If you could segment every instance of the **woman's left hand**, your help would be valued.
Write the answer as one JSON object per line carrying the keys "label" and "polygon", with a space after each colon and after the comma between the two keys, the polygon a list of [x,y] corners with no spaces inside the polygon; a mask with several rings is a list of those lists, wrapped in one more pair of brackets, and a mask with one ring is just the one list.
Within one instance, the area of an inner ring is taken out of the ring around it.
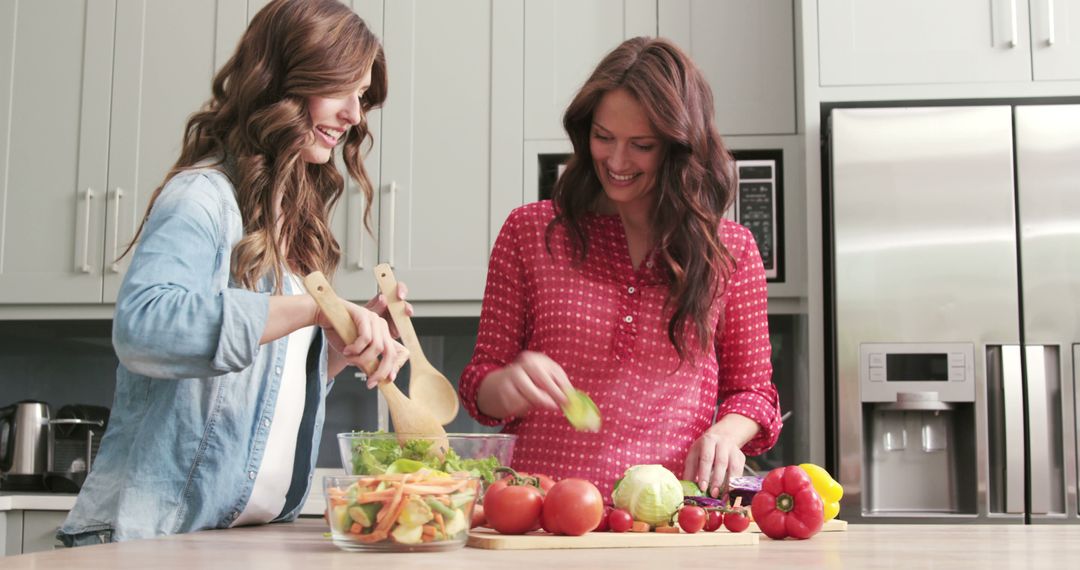
{"label": "woman's left hand", "polygon": [[[384,295],[379,293],[368,302],[364,307],[385,319],[389,327],[390,333],[394,338],[400,338],[400,334],[388,310],[388,303]],[[407,295],[407,287],[404,283],[399,281],[397,284],[397,293],[398,299],[404,301]],[[413,306],[406,301],[405,306],[406,315],[412,317],[414,313]]]}
{"label": "woman's left hand", "polygon": [[718,497],[728,479],[742,475],[746,460],[741,448],[757,434],[759,427],[755,421],[737,414],[728,414],[702,434],[692,445],[686,460],[683,479],[697,483],[708,496]]}

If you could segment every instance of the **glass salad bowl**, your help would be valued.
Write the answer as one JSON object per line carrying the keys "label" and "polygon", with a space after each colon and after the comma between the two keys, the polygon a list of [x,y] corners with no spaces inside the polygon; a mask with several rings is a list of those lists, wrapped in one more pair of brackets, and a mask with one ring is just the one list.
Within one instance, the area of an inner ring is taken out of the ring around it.
{"label": "glass salad bowl", "polygon": [[481,478],[461,472],[452,475],[423,468],[413,473],[385,473],[380,475],[346,476],[328,476],[324,478],[324,491],[327,502],[327,517],[334,545],[346,551],[390,551],[395,552],[452,550],[463,547],[467,540],[473,508],[481,487]]}
{"label": "glass salad bowl", "polygon": [[432,436],[405,434],[402,438],[405,443],[399,443],[400,434],[380,432],[353,432],[338,434],[339,451],[345,472],[350,475],[374,475],[404,473],[414,473],[421,469],[428,469],[450,475],[464,473],[480,478],[487,485],[495,480],[494,470],[501,466],[509,466],[517,436],[510,434],[471,434],[453,433],[446,435],[450,448],[443,456],[432,452],[436,440]]}

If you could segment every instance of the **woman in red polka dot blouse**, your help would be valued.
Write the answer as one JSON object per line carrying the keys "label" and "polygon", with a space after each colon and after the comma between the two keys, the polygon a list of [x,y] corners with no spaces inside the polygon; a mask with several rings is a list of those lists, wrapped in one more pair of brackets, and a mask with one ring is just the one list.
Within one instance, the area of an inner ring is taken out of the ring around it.
{"label": "woman in red polka dot blouse", "polygon": [[[764,265],[749,230],[721,216],[734,199],[734,165],[714,125],[712,92],[698,69],[680,49],[664,39],[635,38],[625,42],[604,58],[567,109],[563,122],[575,150],[550,199],[514,209],[503,225],[491,255],[476,350],[460,381],[460,394],[467,411],[483,425],[504,425],[504,432],[518,434],[513,463],[519,470],[592,480],[607,497],[615,480],[631,465],[658,463],[716,495],[726,476],[741,475],[746,454],[759,454],[773,447],[781,427],[776,388],[772,385]],[[588,393],[600,408],[604,424],[598,433],[576,432],[559,411],[571,386]]]}

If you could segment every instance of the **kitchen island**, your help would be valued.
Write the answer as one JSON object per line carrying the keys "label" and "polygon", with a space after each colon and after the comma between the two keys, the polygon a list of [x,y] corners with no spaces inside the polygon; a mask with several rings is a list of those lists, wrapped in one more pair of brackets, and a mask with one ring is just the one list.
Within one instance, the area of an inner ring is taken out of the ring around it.
{"label": "kitchen island", "polygon": [[1005,525],[850,525],[847,532],[821,533],[807,541],[773,541],[763,537],[758,545],[702,548],[651,548],[499,551],[468,548],[448,552],[389,554],[341,552],[323,535],[327,528],[321,519],[309,518],[292,523],[214,531],[0,558],[0,566],[5,570],[92,568],[141,569],[258,568],[262,570],[291,569],[422,568],[456,569],[557,567],[562,570],[608,568],[769,568],[798,567],[802,570],[821,568],[905,568],[932,567],[940,570],[976,568],[1074,568],[1080,558],[1080,526],[1049,525],[1029,526]]}

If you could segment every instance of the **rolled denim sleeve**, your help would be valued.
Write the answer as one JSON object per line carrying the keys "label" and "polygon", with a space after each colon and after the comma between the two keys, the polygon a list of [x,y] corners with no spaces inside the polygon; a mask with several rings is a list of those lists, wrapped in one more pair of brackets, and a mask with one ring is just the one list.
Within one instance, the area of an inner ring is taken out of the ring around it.
{"label": "rolled denim sleeve", "polygon": [[155,378],[182,378],[215,376],[244,369],[252,363],[257,353],[269,310],[269,294],[228,287],[228,260],[233,245],[227,231],[229,224],[239,224],[240,215],[230,203],[231,188],[224,181],[216,182],[206,174],[189,173],[176,176],[168,183],[155,203],[119,293],[114,321],[113,342],[121,363],[133,372]]}

